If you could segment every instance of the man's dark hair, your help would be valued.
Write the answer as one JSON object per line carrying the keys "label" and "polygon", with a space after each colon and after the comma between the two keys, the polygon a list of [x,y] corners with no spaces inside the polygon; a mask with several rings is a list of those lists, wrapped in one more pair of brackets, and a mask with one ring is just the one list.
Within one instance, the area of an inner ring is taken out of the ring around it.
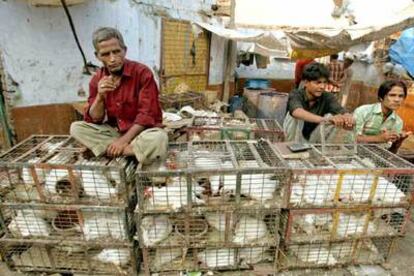
{"label": "man's dark hair", "polygon": [[397,80],[386,80],[388,81],[384,81],[380,86],[378,90],[378,98],[379,100],[383,100],[384,98],[389,92],[393,87],[397,86],[402,88],[404,92],[404,98],[408,97],[407,96],[407,87],[404,82]]}
{"label": "man's dark hair", "polygon": [[324,65],[320,63],[316,62],[314,62],[305,66],[302,75],[302,80],[313,81],[321,79],[319,78],[325,78],[327,81],[329,78],[329,72],[328,68]]}
{"label": "man's dark hair", "polygon": [[336,60],[340,57],[339,56],[338,54],[333,54],[331,55],[330,56],[330,60]]}

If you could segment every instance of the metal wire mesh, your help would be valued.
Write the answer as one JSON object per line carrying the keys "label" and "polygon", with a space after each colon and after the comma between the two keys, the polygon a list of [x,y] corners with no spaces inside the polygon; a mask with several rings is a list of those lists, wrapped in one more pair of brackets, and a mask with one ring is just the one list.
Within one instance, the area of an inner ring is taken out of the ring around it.
{"label": "metal wire mesh", "polygon": [[6,202],[31,202],[97,204],[108,203],[122,205],[126,205],[128,199],[136,193],[131,184],[134,180],[135,162],[124,158],[108,159],[104,157],[88,157],[85,153],[85,148],[78,144],[74,139],[67,136],[32,136],[7,152],[0,157],[0,188],[2,200]]}
{"label": "metal wire mesh", "polygon": [[413,183],[414,166],[401,158],[375,145],[358,145],[354,153],[354,145],[325,145],[326,152],[322,153],[322,145],[313,145],[309,152],[310,157],[302,160],[296,159],[286,160],[293,173],[292,181],[289,185],[287,203],[289,208],[335,207],[375,206],[382,207],[407,206],[411,201],[411,194]]}
{"label": "metal wire mesh", "polygon": [[170,109],[174,109],[179,110],[183,107],[187,105],[189,105],[196,109],[200,109],[204,108],[205,104],[205,98],[203,94],[202,93],[192,92],[186,92],[184,93],[178,93],[162,94],[159,96],[159,100],[161,105],[164,110]]}
{"label": "metal wire mesh", "polygon": [[170,145],[169,155],[165,163],[158,168],[154,168],[137,172],[137,187],[139,202],[139,209],[143,212],[171,212],[193,207],[202,206],[218,207],[224,204],[230,205],[235,204],[246,206],[257,204],[263,207],[280,207],[281,190],[288,178],[284,163],[274,152],[268,141],[200,141]]}
{"label": "metal wire mesh", "polygon": [[284,142],[285,136],[282,128],[276,120],[269,119],[237,118],[209,117],[195,116],[192,126],[187,128],[187,140],[222,140],[226,139],[233,140],[266,139],[273,142]]}
{"label": "metal wire mesh", "polygon": [[399,236],[404,234],[406,224],[409,219],[409,210],[401,208],[377,208],[375,209],[358,209],[354,210],[348,209],[308,209],[284,211],[281,216],[283,225],[285,226],[284,235],[284,239],[286,243],[312,242],[346,240],[369,237],[384,237]]}
{"label": "metal wire mesh", "polygon": [[234,210],[224,208],[214,211],[206,211],[200,210],[190,213],[179,213],[142,215],[138,212],[136,213],[137,229],[137,238],[141,247],[162,248],[177,248],[190,247],[194,248],[207,247],[213,247],[256,246],[276,246],[278,242],[279,218],[279,210],[269,210],[265,209],[251,210]]}
{"label": "metal wire mesh", "polygon": [[280,269],[299,268],[326,267],[332,267],[340,265],[353,264],[380,264],[386,261],[391,252],[392,244],[398,238],[388,237],[381,238],[376,238],[337,242],[322,242],[284,245],[279,253],[279,261],[278,265]]}
{"label": "metal wire mesh", "polygon": [[131,246],[111,246],[113,247],[92,246],[84,243],[80,244],[54,244],[6,242],[0,242],[0,250],[4,258],[6,263],[10,269],[22,272],[71,273],[82,273],[90,275],[137,275],[136,254]]}
{"label": "metal wire mesh", "polygon": [[0,223],[5,231],[4,239],[24,241],[35,239],[41,241],[82,241],[99,242],[104,239],[107,243],[118,243],[127,244],[134,230],[134,222],[127,208],[108,207],[99,207],[68,205],[68,206],[48,204],[1,204],[1,210]]}
{"label": "metal wire mesh", "polygon": [[277,248],[266,246],[268,247],[244,247],[222,248],[211,247],[207,248],[164,248],[150,249],[146,248],[142,249],[143,260],[142,265],[142,271],[147,275],[157,272],[167,272],[172,273],[176,271],[227,271],[260,270],[268,275],[274,274],[277,270],[275,258],[277,252]]}

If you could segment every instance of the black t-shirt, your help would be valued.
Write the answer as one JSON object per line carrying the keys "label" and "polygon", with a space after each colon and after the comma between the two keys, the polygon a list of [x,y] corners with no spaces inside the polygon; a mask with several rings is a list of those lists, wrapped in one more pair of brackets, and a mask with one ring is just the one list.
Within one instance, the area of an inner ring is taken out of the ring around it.
{"label": "black t-shirt", "polygon": [[[338,102],[336,98],[332,93],[324,92],[322,94],[316,101],[312,107],[309,106],[309,102],[307,98],[305,90],[302,88],[300,89],[296,89],[289,93],[289,97],[287,107],[288,112],[292,115],[293,111],[298,108],[303,108],[303,109],[316,115],[323,116],[329,113],[333,115],[342,114],[347,112]],[[304,126],[302,130],[303,137],[308,140],[311,134],[318,124],[316,123],[304,122]]]}

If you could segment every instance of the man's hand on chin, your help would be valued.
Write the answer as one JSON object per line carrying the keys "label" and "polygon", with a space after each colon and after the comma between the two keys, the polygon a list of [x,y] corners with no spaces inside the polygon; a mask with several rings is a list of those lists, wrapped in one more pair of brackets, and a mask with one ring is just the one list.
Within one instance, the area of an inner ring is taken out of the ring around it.
{"label": "man's hand on chin", "polygon": [[107,155],[113,157],[117,157],[122,155],[125,148],[126,147],[127,147],[129,143],[125,141],[122,137],[121,137],[117,139],[109,145],[106,151]]}

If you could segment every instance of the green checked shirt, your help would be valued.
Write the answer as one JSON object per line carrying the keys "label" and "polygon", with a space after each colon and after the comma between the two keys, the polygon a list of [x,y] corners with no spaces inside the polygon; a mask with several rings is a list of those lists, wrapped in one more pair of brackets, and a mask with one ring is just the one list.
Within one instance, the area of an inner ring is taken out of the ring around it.
{"label": "green checked shirt", "polygon": [[[403,121],[394,111],[389,115],[385,121],[384,121],[382,112],[381,107],[381,103],[375,103],[377,104],[371,104],[361,106],[354,110],[353,116],[356,122],[355,131],[355,135],[361,135],[372,136],[380,134],[382,130],[394,131],[401,134],[403,127]],[[387,143],[382,145],[387,148],[392,145]]]}

